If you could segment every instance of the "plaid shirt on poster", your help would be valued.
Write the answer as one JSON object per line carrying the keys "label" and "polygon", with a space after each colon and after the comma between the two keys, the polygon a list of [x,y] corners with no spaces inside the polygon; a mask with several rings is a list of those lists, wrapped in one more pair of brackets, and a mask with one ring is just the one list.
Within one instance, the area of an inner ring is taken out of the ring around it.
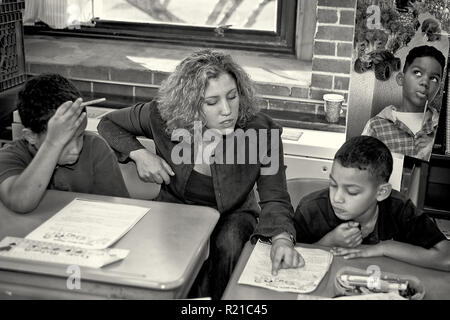
{"label": "plaid shirt on poster", "polygon": [[383,109],[379,114],[372,118],[367,122],[362,134],[376,137],[386,144],[391,151],[409,156],[417,157],[418,152],[415,148],[415,140],[421,136],[434,134],[435,129],[438,123],[439,115],[437,111],[431,108],[427,110],[422,128],[415,135],[404,123],[397,119],[394,113],[396,110],[395,106],[391,105]]}

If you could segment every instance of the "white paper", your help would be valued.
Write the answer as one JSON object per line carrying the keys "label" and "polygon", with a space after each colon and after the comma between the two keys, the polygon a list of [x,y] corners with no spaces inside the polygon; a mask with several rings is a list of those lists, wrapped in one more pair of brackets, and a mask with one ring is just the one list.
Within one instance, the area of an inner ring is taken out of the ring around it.
{"label": "white paper", "polygon": [[283,130],[281,137],[283,139],[297,141],[299,140],[303,133],[300,129],[288,128],[284,127]]}
{"label": "white paper", "polygon": [[0,243],[0,257],[5,257],[11,259],[18,259],[32,261],[81,266],[94,268],[98,268],[123,259],[128,255],[129,250],[121,249],[106,249],[102,250],[82,249],[77,247],[61,245],[13,237],[5,237]]}
{"label": "white paper", "polygon": [[294,248],[302,255],[305,261],[305,266],[300,268],[290,269],[283,269],[279,270],[278,275],[274,277],[271,273],[272,264],[270,256],[271,245],[258,242],[255,246],[251,255],[243,271],[238,283],[252,285],[282,292],[309,293],[315,290],[327,272],[331,264],[333,257],[332,253],[319,249],[313,249],[298,247]]}
{"label": "white paper", "polygon": [[392,153],[393,159],[393,168],[392,173],[389,180],[389,183],[391,183],[393,189],[398,190],[396,191],[401,191],[401,186],[403,173],[404,155],[402,154],[396,153]]}
{"label": "white paper", "polygon": [[151,208],[106,202],[87,200],[76,198],[51,218],[36,229],[26,236],[26,239],[79,247],[89,249],[104,249],[110,246],[128,232]]}

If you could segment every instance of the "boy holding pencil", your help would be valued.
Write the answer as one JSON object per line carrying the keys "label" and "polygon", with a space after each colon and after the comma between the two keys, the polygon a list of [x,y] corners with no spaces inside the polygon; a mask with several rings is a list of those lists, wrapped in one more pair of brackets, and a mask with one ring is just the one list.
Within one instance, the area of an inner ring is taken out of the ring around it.
{"label": "boy holding pencil", "polygon": [[[424,267],[450,271],[450,243],[430,218],[426,214],[418,215],[414,204],[400,193],[392,188],[388,181],[392,171],[393,161],[391,153],[385,144],[376,138],[368,136],[358,136],[347,141],[336,153],[330,175],[330,187],[304,196],[294,213],[294,221],[298,242],[313,243],[334,248],[332,253],[350,258],[384,256]],[[368,245],[360,248],[360,244]]]}
{"label": "boy holding pencil", "polygon": [[4,205],[16,212],[25,213],[33,210],[39,203],[47,189],[123,197],[129,197],[128,191],[126,187],[114,153],[103,139],[94,134],[85,133],[87,122],[86,109],[80,97],[80,93],[70,81],[57,74],[43,74],[27,81],[23,90],[19,93],[18,110],[23,126],[23,138],[12,142],[0,150],[0,198]]}

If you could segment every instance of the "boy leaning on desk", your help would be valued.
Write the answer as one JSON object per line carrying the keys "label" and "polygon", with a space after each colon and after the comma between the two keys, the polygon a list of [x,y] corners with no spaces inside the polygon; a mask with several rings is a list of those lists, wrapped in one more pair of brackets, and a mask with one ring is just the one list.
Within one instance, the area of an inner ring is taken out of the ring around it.
{"label": "boy leaning on desk", "polygon": [[[397,191],[393,190],[388,181],[392,171],[393,161],[391,153],[385,144],[376,138],[368,136],[358,136],[347,141],[336,153],[330,176],[330,184],[329,188],[312,193],[303,198],[296,209],[294,219],[297,237],[297,242],[310,243],[333,247],[332,253],[347,258],[385,256],[419,266],[450,271],[450,243],[430,218],[426,214],[418,215],[414,204]],[[359,247],[361,243],[369,246]]]}
{"label": "boy leaning on desk", "polygon": [[32,211],[38,205],[47,189],[123,197],[129,197],[121,172],[114,154],[104,140],[93,134],[85,133],[87,122],[85,105],[80,97],[80,93],[70,81],[57,74],[42,74],[27,81],[18,98],[18,111],[24,126],[22,139],[16,140],[0,149],[0,200],[11,210],[22,213]]}

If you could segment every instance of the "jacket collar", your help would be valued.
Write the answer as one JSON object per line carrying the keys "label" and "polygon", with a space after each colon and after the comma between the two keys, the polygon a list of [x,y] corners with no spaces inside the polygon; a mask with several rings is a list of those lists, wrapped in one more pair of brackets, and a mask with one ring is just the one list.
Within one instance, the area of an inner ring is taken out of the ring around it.
{"label": "jacket collar", "polygon": [[[433,133],[439,121],[439,114],[436,109],[432,107],[428,107],[425,114],[425,118],[423,122],[421,130],[418,132],[423,132],[427,134],[427,135]],[[398,110],[393,104],[384,108],[377,116],[378,117],[385,119],[393,123],[402,130],[408,133],[413,136],[415,136],[410,129],[402,122],[397,118],[394,112]]]}

